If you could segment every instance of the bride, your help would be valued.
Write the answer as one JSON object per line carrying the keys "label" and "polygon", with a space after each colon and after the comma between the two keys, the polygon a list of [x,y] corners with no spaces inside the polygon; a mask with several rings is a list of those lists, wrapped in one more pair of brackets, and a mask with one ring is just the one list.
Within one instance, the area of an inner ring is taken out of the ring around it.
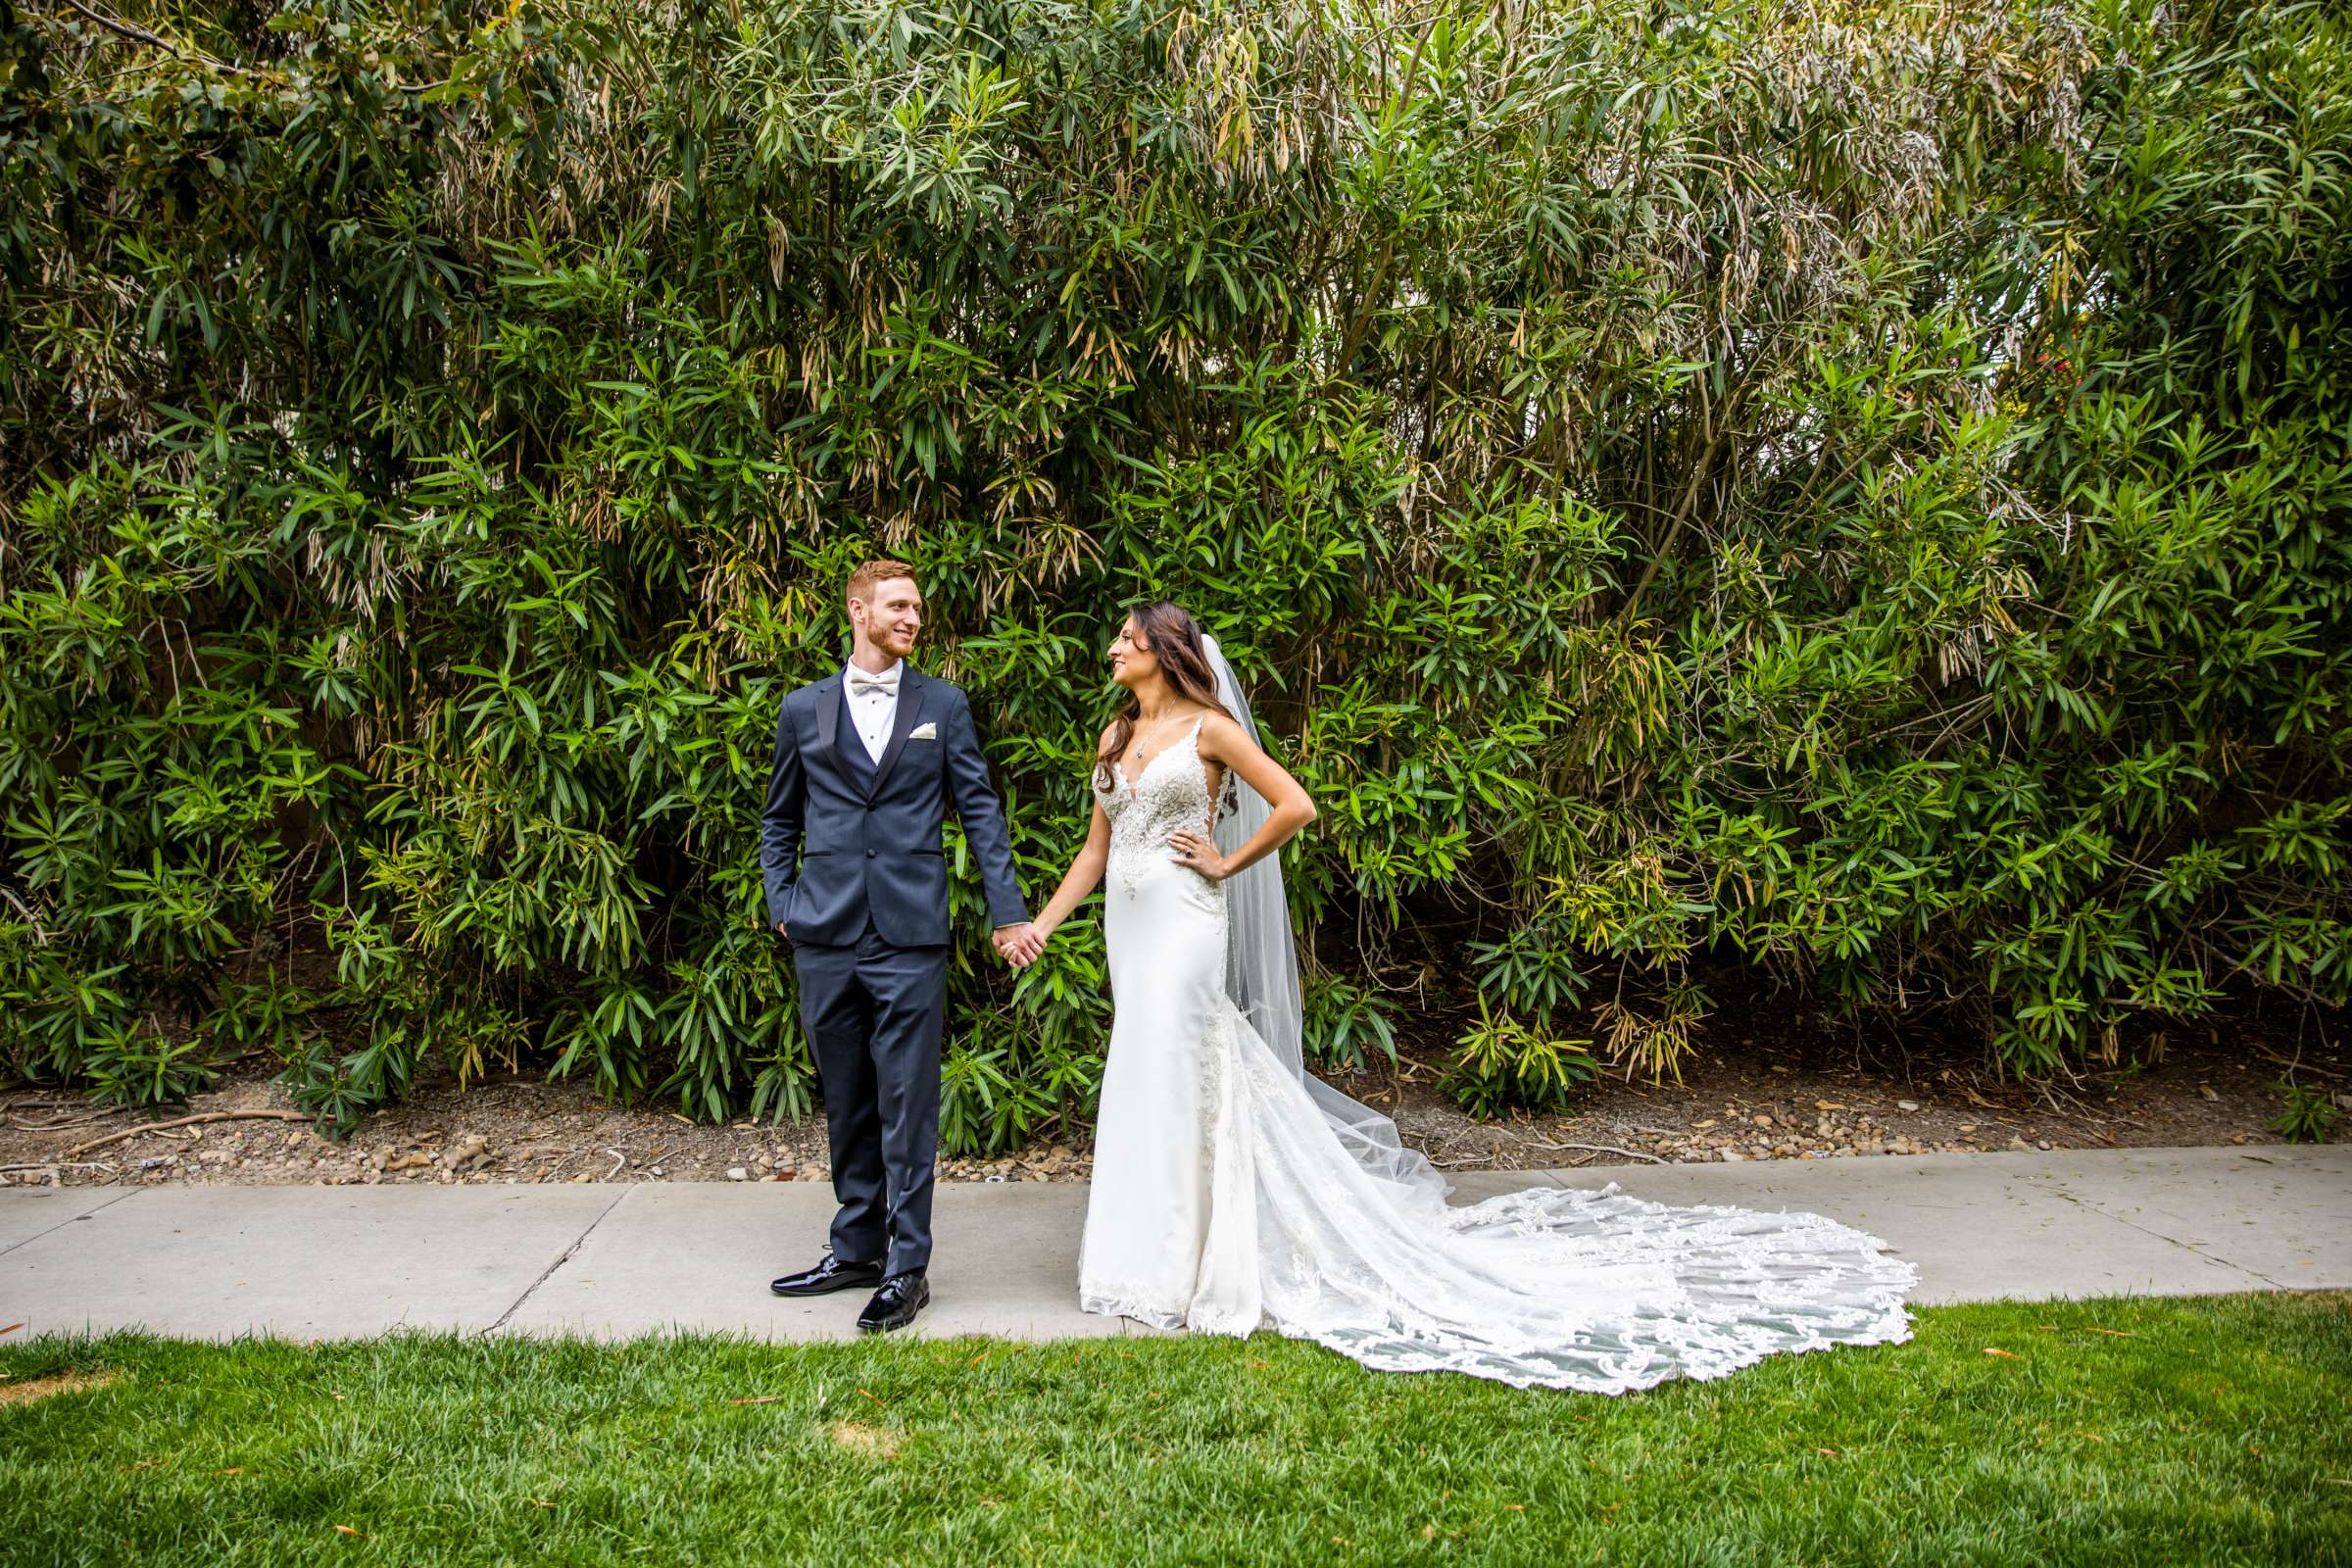
{"label": "bride", "polygon": [[1090,835],[1035,927],[1047,939],[1106,875],[1104,928],[1115,1011],[1102,1095],[1080,1269],[1081,1306],[1167,1327],[1245,1336],[1261,1326],[1325,1345],[1378,1370],[1453,1370],[1515,1384],[1618,1394],[1677,1377],[1713,1378],[1776,1352],[1906,1340],[1912,1266],[1884,1256],[1882,1242],[1817,1215],[1655,1204],[1604,1191],[1536,1188],[1451,1208],[1446,1179],[1380,1115],[1303,1072],[1299,988],[1277,851],[1317,814],[1302,787],[1256,745],[1253,719],[1215,643],[1181,607],[1161,601],[1132,612],[1109,650],[1111,672],[1130,699],[1099,743]]}

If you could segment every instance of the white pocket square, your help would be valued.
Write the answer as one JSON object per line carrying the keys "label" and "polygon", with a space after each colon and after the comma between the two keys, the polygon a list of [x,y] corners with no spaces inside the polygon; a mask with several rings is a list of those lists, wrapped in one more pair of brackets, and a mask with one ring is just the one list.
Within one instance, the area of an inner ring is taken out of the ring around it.
{"label": "white pocket square", "polygon": [[933,740],[937,738],[936,724],[932,722],[925,722],[911,731],[908,736],[909,740]]}

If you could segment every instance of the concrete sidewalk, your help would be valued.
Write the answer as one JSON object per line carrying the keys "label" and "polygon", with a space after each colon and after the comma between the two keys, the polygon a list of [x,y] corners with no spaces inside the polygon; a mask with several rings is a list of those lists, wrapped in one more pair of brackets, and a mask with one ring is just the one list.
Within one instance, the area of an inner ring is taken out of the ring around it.
{"label": "concrete sidewalk", "polygon": [[[28,1333],[137,1327],[197,1339],[265,1331],[297,1339],[370,1336],[403,1327],[501,1334],[577,1332],[612,1338],[672,1329],[732,1331],[773,1340],[852,1338],[861,1292],[799,1302],[769,1297],[767,1279],[815,1258],[833,1206],[829,1188],[815,1184],[703,1185],[650,1183],[621,1186],[85,1188],[0,1192],[0,1326],[24,1321]],[[2263,1148],[2066,1152],[1456,1174],[1458,1202],[1537,1184],[1620,1187],[1656,1200],[1815,1210],[1877,1234],[1922,1269],[1916,1303],[2352,1287],[2352,1148]],[[918,1332],[1029,1339],[1151,1332],[1138,1325],[1079,1312],[1074,1297],[1084,1186],[941,1183],[935,1215],[934,1301]]]}

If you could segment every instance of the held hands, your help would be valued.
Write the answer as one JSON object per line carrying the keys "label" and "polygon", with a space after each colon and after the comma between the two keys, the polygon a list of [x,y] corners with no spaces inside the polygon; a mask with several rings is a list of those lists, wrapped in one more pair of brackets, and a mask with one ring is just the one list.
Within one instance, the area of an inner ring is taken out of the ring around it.
{"label": "held hands", "polygon": [[[1016,967],[1025,967],[1042,954],[1046,941],[1046,933],[1040,932],[1033,922],[1023,922],[999,928],[992,935],[992,943],[999,955]],[[784,922],[776,921],[775,929],[788,943],[792,940]]]}
{"label": "held hands", "polygon": [[1035,961],[1044,950],[1046,939],[1033,922],[1023,922],[999,928],[993,933],[992,940],[998,954],[1016,968],[1022,968]]}
{"label": "held hands", "polygon": [[1211,840],[1202,834],[1189,830],[1177,830],[1169,834],[1168,842],[1177,852],[1176,862],[1198,871],[1212,880],[1223,880],[1231,873],[1226,858]]}

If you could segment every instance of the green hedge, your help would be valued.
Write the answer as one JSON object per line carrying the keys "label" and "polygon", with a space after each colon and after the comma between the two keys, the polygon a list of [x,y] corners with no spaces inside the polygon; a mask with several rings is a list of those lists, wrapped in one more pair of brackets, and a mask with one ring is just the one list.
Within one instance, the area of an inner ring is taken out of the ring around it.
{"label": "green hedge", "polygon": [[[97,1],[0,17],[0,1064],[136,1101],[182,1095],[227,1050],[279,1051],[304,1101],[346,1127],[437,1054],[465,1075],[522,1060],[710,1117],[807,1104],[789,971],[762,920],[755,824],[777,699],[842,657],[838,584],[868,554],[917,561],[938,632],[926,662],[972,690],[1037,901],[1083,834],[1088,742],[1111,702],[1101,651],[1132,598],[1175,596],[1224,639],[1323,814],[1287,858],[1313,959],[1309,1030],[1327,1058],[1389,1049],[1402,1011],[1474,980],[1476,1073],[1494,1083],[1584,1016],[1602,1055],[1668,1070],[1713,1005],[1698,979],[1734,959],[1850,1008],[1956,1010],[2018,1072],[2122,1053],[2236,982],[2337,1003],[2347,996],[2348,250],[2352,28],[2323,5],[1774,3],[1418,4],[708,4]],[[960,860],[946,1129],[956,1147],[1002,1146],[1091,1106],[1106,1005],[1099,933],[1078,922],[1018,981],[988,957],[972,868]]]}

